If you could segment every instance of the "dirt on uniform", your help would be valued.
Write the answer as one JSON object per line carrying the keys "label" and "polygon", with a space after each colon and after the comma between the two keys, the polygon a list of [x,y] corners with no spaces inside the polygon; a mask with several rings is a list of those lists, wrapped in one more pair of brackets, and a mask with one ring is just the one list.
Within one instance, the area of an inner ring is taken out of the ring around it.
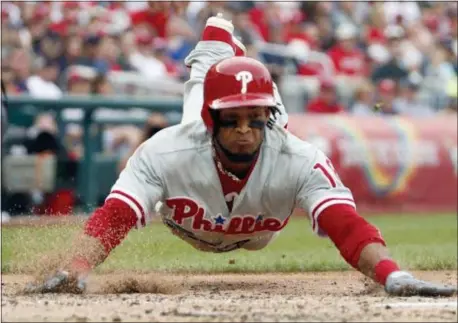
{"label": "dirt on uniform", "polygon": [[[255,274],[188,275],[124,272],[116,274],[93,275],[89,280],[87,293],[83,295],[65,294],[45,294],[23,295],[23,288],[33,277],[24,275],[2,275],[2,322],[44,321],[61,322],[109,321],[120,322],[144,321],[155,322],[213,322],[256,321],[260,322],[339,321],[440,322],[457,322],[457,298],[388,297],[382,289],[356,272],[311,273],[289,274]],[[457,271],[430,272],[414,272],[420,278],[442,283],[457,285]]]}

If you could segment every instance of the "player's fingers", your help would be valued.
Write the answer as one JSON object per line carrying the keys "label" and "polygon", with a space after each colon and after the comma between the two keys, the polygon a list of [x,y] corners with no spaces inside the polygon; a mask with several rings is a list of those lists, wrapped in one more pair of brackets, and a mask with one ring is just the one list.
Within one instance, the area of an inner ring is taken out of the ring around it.
{"label": "player's fingers", "polygon": [[62,286],[68,279],[69,274],[66,272],[58,272],[58,273],[45,281],[44,283],[40,284],[36,284],[30,283],[26,286],[25,291],[27,293],[47,293],[56,292],[58,288]]}
{"label": "player's fingers", "polygon": [[419,289],[419,296],[436,297],[440,296],[447,297],[453,296],[457,292],[456,288],[448,286],[444,286],[425,282]]}
{"label": "player's fingers", "polygon": [[454,295],[457,291],[455,287],[445,286],[441,285],[413,279],[414,280],[405,281],[393,284],[387,291],[390,295],[397,296],[407,297],[412,296],[435,297],[443,296],[444,297],[449,297]]}

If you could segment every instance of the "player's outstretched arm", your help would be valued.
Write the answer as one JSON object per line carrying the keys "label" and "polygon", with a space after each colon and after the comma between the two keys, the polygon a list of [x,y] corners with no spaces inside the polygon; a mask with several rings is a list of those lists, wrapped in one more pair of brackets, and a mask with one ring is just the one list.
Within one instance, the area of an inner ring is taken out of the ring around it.
{"label": "player's outstretched arm", "polygon": [[44,281],[37,284],[30,284],[25,291],[43,293],[60,291],[82,293],[86,287],[86,280],[90,272],[104,261],[115,247],[119,245],[131,229],[135,227],[137,220],[137,216],[130,206],[122,201],[114,198],[106,201],[104,205],[96,210],[87,221],[82,232],[77,237],[73,242],[71,248],[63,262]]}
{"label": "player's outstretched arm", "polygon": [[404,296],[450,296],[456,293],[456,287],[450,287],[418,280],[412,274],[401,270],[394,260],[390,258],[389,252],[380,231],[357,213],[351,192],[342,183],[329,160],[321,151],[317,151],[310,166],[300,168],[310,170],[308,174],[304,174],[298,192],[298,202],[301,207],[309,211],[312,222],[313,231],[321,235],[327,235],[333,242],[346,262],[365,275],[384,286],[386,292],[391,295]]}
{"label": "player's outstretched arm", "polygon": [[127,235],[132,228],[145,226],[149,214],[148,210],[154,209],[154,204],[162,198],[162,185],[158,175],[160,165],[159,157],[153,155],[152,149],[148,148],[152,143],[150,139],[139,147],[129,161],[112,189],[103,206],[95,210],[86,223],[83,230],[74,242],[64,261],[43,281],[36,284],[30,284],[27,289],[28,292],[56,292],[63,291],[84,292],[86,285],[86,279],[89,273],[106,259],[112,250],[116,248]]}
{"label": "player's outstretched arm", "polygon": [[453,296],[456,292],[456,288],[423,281],[417,279],[411,274],[405,271],[402,271],[396,263],[391,257],[383,239],[379,231],[371,224],[357,214],[355,210],[347,206],[336,204],[323,211],[318,220],[320,227],[330,238],[339,250],[341,254],[348,263],[365,275],[384,286],[386,292],[391,295],[398,296]]}

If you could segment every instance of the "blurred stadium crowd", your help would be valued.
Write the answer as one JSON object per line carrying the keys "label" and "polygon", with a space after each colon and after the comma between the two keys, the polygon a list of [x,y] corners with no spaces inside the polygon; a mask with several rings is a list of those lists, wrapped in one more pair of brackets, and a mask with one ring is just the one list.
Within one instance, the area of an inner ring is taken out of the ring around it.
{"label": "blurred stadium crowd", "polygon": [[[221,13],[234,24],[235,34],[247,47],[249,55],[267,64],[279,88],[289,113],[350,113],[356,115],[399,114],[417,117],[427,117],[439,113],[457,114],[458,43],[457,2],[418,1],[380,2],[375,1],[355,2],[318,2],[298,1],[292,2],[214,1],[1,1],[1,77],[9,94],[26,94],[39,98],[57,99],[66,94],[83,95],[181,96],[189,71],[184,65],[184,59],[196,44],[208,17]],[[162,114],[152,114],[144,129],[128,126],[107,128],[104,137],[104,150],[115,152],[123,161],[138,143],[169,124]],[[42,141],[57,152],[63,146],[67,154],[77,160],[81,155],[81,129],[76,125],[70,125],[64,134],[59,134],[60,142]],[[44,131],[56,135],[56,124],[51,115],[40,115],[31,129],[28,152],[36,151],[41,144],[36,134]],[[382,103],[377,111],[373,109],[374,103]],[[73,109],[69,114],[79,114]]]}
{"label": "blurred stadium crowd", "polygon": [[[371,107],[374,99],[385,101],[386,113],[429,114],[449,107],[457,74],[457,3],[429,1],[407,2],[324,2],[180,1],[85,1],[44,1],[14,2],[2,1],[2,75],[9,93],[27,93],[39,97],[59,98],[63,93],[83,95],[92,93],[109,94],[113,93],[138,94],[138,87],[130,85],[120,89],[121,80],[135,72],[148,88],[165,79],[184,82],[189,74],[182,61],[196,43],[207,18],[220,12],[233,21],[237,35],[249,49],[249,55],[260,59],[269,65],[278,82],[285,73],[319,80],[319,85],[304,96],[303,111],[324,112],[348,111],[359,114],[373,113]],[[340,100],[331,100],[335,90]],[[339,84],[335,78],[346,79]]]}

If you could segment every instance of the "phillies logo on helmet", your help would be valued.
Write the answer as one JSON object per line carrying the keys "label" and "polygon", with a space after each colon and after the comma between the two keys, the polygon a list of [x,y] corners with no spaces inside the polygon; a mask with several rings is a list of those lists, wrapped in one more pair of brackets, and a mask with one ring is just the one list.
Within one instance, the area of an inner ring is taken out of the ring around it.
{"label": "phillies logo on helmet", "polygon": [[244,94],[247,92],[247,86],[252,80],[253,82],[253,76],[251,72],[247,71],[240,71],[240,72],[236,74],[236,80],[240,81],[242,84],[241,93]]}

